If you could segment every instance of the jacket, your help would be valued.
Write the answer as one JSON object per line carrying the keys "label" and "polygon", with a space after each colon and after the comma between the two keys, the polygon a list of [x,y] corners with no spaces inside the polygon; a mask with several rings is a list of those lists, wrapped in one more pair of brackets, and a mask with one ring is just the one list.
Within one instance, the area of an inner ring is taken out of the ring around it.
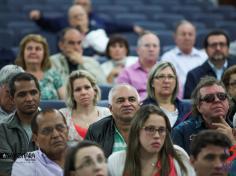
{"label": "jacket", "polygon": [[114,142],[115,127],[115,123],[113,118],[112,116],[108,116],[96,122],[89,126],[85,139],[97,142],[99,144],[100,144],[104,151],[105,155],[107,158],[111,155]]}
{"label": "jacket", "polygon": [[1,143],[0,148],[0,173],[3,173],[10,174],[13,162],[20,156],[30,151],[36,150],[37,148],[33,142],[32,143],[32,139],[33,138],[29,139],[25,131],[21,125],[21,123],[15,112],[14,114],[12,114],[8,121],[5,123],[1,123],[0,126],[0,139]]}
{"label": "jacket", "polygon": [[[178,110],[178,116],[177,120],[174,125],[173,127],[177,126],[178,124],[186,119],[189,114],[190,116],[191,110],[191,106],[192,106],[190,102],[186,102],[182,101],[177,98],[176,98],[174,102],[175,105]],[[152,104],[157,105],[158,107],[158,103],[154,99],[150,98],[146,98],[143,102],[143,104],[141,105]]]}

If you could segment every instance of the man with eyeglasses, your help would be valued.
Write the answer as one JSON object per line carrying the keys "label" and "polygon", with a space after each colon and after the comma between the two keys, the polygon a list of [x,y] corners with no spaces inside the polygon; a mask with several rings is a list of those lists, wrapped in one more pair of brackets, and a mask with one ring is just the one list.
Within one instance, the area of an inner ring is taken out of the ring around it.
{"label": "man with eyeglasses", "polygon": [[126,149],[128,140],[129,130],[134,115],[140,107],[140,98],[138,93],[136,89],[132,86],[128,84],[118,84],[111,89],[108,96],[109,106],[112,115],[104,118],[90,125],[87,133],[85,139],[97,142],[103,149],[106,157],[108,157],[114,152],[124,150]]}
{"label": "man with eyeglasses", "polygon": [[226,92],[225,88],[223,83],[215,78],[210,76],[207,76],[202,78],[192,94],[192,98],[193,104],[192,108],[193,112],[192,117],[189,117],[189,120],[181,123],[173,129],[172,134],[172,138],[174,143],[180,146],[185,149],[189,154],[190,150],[190,144],[193,138],[201,131],[207,129],[213,129],[227,135],[234,144],[235,140],[233,130],[231,127],[231,122],[229,121],[228,114],[230,110],[230,99]]}
{"label": "man with eyeglasses", "polygon": [[204,40],[204,47],[206,52],[208,56],[208,60],[206,61],[201,65],[188,72],[185,85],[184,92],[184,98],[186,99],[190,98],[192,92],[202,77],[206,75],[213,76],[219,80],[220,80],[225,70],[229,67],[235,64],[236,64],[236,59],[233,59],[229,57],[229,45],[230,41],[229,37],[227,33],[221,30],[214,30],[207,34],[207,35]]}
{"label": "man with eyeglasses", "polygon": [[65,118],[62,113],[57,110],[53,109],[47,109],[40,112],[32,119],[31,126],[34,141],[39,149],[35,151],[27,153],[16,160],[13,165],[12,170],[12,176],[24,175],[51,176],[57,175],[58,176],[63,176],[63,172],[65,156],[67,149],[68,129]]}
{"label": "man with eyeglasses", "polygon": [[50,59],[54,68],[58,70],[61,74],[62,76],[62,80],[65,80],[69,75],[72,71],[77,70],[83,69],[86,70],[96,77],[97,83],[100,84],[106,84],[106,78],[105,74],[101,68],[99,64],[94,58],[83,56],[82,42],[83,38],[82,34],[75,28],[69,27],[70,28],[65,28],[61,33],[59,37],[59,42],[58,44],[61,51],[60,53],[55,54],[50,57]]}
{"label": "man with eyeglasses", "polygon": [[15,160],[19,157],[27,152],[32,151],[36,149],[36,147],[32,140],[32,132],[30,126],[31,121],[33,117],[37,114],[40,98],[40,90],[38,80],[30,73],[23,72],[15,75],[10,79],[8,84],[10,95],[15,105],[16,112],[10,115],[8,121],[0,124],[0,175],[3,174],[9,175],[11,172],[12,165]]}

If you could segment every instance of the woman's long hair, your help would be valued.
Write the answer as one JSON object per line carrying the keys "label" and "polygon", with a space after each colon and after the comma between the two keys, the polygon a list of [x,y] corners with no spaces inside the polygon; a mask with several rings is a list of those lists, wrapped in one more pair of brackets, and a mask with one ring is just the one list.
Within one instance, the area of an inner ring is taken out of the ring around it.
{"label": "woman's long hair", "polygon": [[135,115],[135,116],[131,124],[130,132],[129,135],[129,139],[125,164],[123,175],[124,176],[141,176],[141,159],[140,161],[141,155],[140,156],[141,150],[141,144],[139,139],[140,135],[140,131],[144,124],[150,116],[152,114],[156,114],[163,117],[166,123],[166,126],[167,130],[165,140],[163,145],[159,153],[159,159],[161,163],[160,176],[166,176],[169,174],[170,170],[170,163],[169,156],[175,159],[176,159],[179,164],[181,169],[182,169],[186,174],[187,170],[182,161],[180,157],[175,150],[170,136],[171,128],[170,122],[169,122],[168,118],[160,108],[154,105],[148,104],[150,105],[145,105],[140,108]]}

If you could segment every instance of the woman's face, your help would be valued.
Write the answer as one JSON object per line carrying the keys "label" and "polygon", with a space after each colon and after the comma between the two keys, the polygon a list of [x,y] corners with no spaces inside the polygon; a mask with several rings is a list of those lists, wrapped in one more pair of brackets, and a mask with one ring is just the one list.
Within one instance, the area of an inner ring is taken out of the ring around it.
{"label": "woman's face", "polygon": [[93,101],[95,97],[96,93],[90,82],[87,78],[79,78],[75,80],[74,79],[73,86],[73,93],[74,99],[77,104],[77,105],[82,106],[87,106],[93,104]]}
{"label": "woman's face", "polygon": [[119,42],[115,43],[111,45],[110,44],[109,51],[110,55],[113,60],[121,60],[125,58],[127,54],[127,50],[124,44],[122,43],[117,43]]}
{"label": "woman's face", "polygon": [[236,98],[236,72],[234,75],[233,73],[230,77],[228,91],[231,97],[232,96],[235,100]]}
{"label": "woman's face", "polygon": [[30,41],[25,45],[24,54],[24,58],[26,65],[35,64],[41,65],[43,61],[44,57],[44,48],[42,43],[31,41]]}
{"label": "woman's face", "polygon": [[173,93],[176,86],[176,76],[171,68],[171,67],[168,66],[159,72],[153,80],[153,85],[155,92],[155,96],[160,97],[171,97]]}
{"label": "woman's face", "polygon": [[81,149],[76,153],[75,166],[76,171],[75,172],[74,176],[106,176],[108,175],[107,164],[106,159],[102,150],[99,148],[95,146],[89,146],[91,147],[86,147]]}
{"label": "woman's face", "polygon": [[140,134],[139,138],[141,146],[141,151],[145,153],[158,153],[161,149],[163,146],[166,136],[167,131],[165,122],[164,117],[161,116],[156,114],[150,114],[149,117],[144,124],[142,129],[140,130]]}

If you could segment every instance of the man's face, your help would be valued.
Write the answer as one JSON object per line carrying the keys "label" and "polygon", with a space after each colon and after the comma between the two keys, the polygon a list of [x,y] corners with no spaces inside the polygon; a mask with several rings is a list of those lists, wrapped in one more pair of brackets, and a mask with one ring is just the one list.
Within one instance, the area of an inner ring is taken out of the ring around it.
{"label": "man's face", "polygon": [[232,74],[230,76],[229,82],[228,91],[231,97],[234,97],[232,98],[236,99],[236,73]]}
{"label": "man's face", "polygon": [[10,113],[14,111],[15,107],[12,97],[10,95],[8,86],[6,84],[2,84],[4,85],[0,86],[0,107],[5,111],[8,113]]}
{"label": "man's face", "polygon": [[69,19],[69,23],[71,27],[75,27],[75,28],[77,27],[82,29],[86,27],[88,27],[88,18],[87,14],[85,10],[82,6],[78,5],[75,5],[77,6],[73,6],[69,11],[69,15],[68,13]]}
{"label": "man's face", "polygon": [[193,47],[195,43],[196,33],[194,26],[189,23],[185,23],[185,24],[180,25],[177,30],[175,34],[175,40],[176,44],[183,53],[189,54],[192,50]]}
{"label": "man's face", "polygon": [[60,42],[60,49],[62,50],[63,54],[65,54],[67,56],[74,52],[82,53],[82,36],[77,30],[73,29],[70,29],[72,30],[68,30],[65,34],[64,37],[64,41],[62,42]]}
{"label": "man's face", "polygon": [[42,115],[41,115],[37,118],[38,130],[37,134],[32,134],[34,135],[33,137],[37,145],[41,150],[43,152],[51,159],[57,158],[57,157],[61,156],[60,154],[64,153],[67,147],[68,133],[68,128],[63,119],[62,115],[55,111],[53,112],[47,112],[46,114]]}
{"label": "man's face", "polygon": [[207,53],[210,60],[211,61],[214,63],[214,62],[223,61],[228,57],[229,53],[229,47],[227,45],[227,41],[225,36],[223,35],[213,35],[209,37],[207,41],[208,41],[208,47],[206,49],[206,53]]}
{"label": "man's face", "polygon": [[18,113],[22,114],[31,115],[37,112],[38,110],[39,103],[40,99],[40,93],[36,86],[34,81],[32,80],[30,81],[16,81],[15,84],[15,93],[13,99]]}
{"label": "man's face", "polygon": [[140,43],[137,49],[137,52],[140,59],[141,63],[150,64],[155,64],[159,56],[160,50],[160,42],[159,40],[155,35],[151,34],[145,34],[140,41]]}
{"label": "man's face", "polygon": [[203,99],[210,96],[211,98],[214,94],[214,101],[210,102],[205,101],[203,100],[199,102],[198,109],[207,125],[211,126],[210,125],[215,122],[216,123],[220,121],[219,117],[221,117],[226,118],[229,108],[229,102],[228,98],[223,99],[225,100],[220,100],[218,96],[215,94],[221,94],[221,96],[222,98],[225,93],[225,91],[223,87],[215,84],[215,85],[210,86],[206,87],[202,87],[200,90],[201,99]]}
{"label": "man's face", "polygon": [[112,103],[110,107],[110,110],[115,120],[116,121],[125,124],[130,124],[131,121],[134,115],[139,108],[139,103],[137,95],[131,87],[125,86],[120,86],[113,94]]}
{"label": "man's face", "polygon": [[191,162],[196,172],[197,176],[226,176],[228,173],[226,162],[227,158],[229,155],[228,150],[225,148],[220,146],[210,145],[205,146],[207,147],[202,148],[200,152],[197,156],[196,158],[195,158],[191,156]]}

